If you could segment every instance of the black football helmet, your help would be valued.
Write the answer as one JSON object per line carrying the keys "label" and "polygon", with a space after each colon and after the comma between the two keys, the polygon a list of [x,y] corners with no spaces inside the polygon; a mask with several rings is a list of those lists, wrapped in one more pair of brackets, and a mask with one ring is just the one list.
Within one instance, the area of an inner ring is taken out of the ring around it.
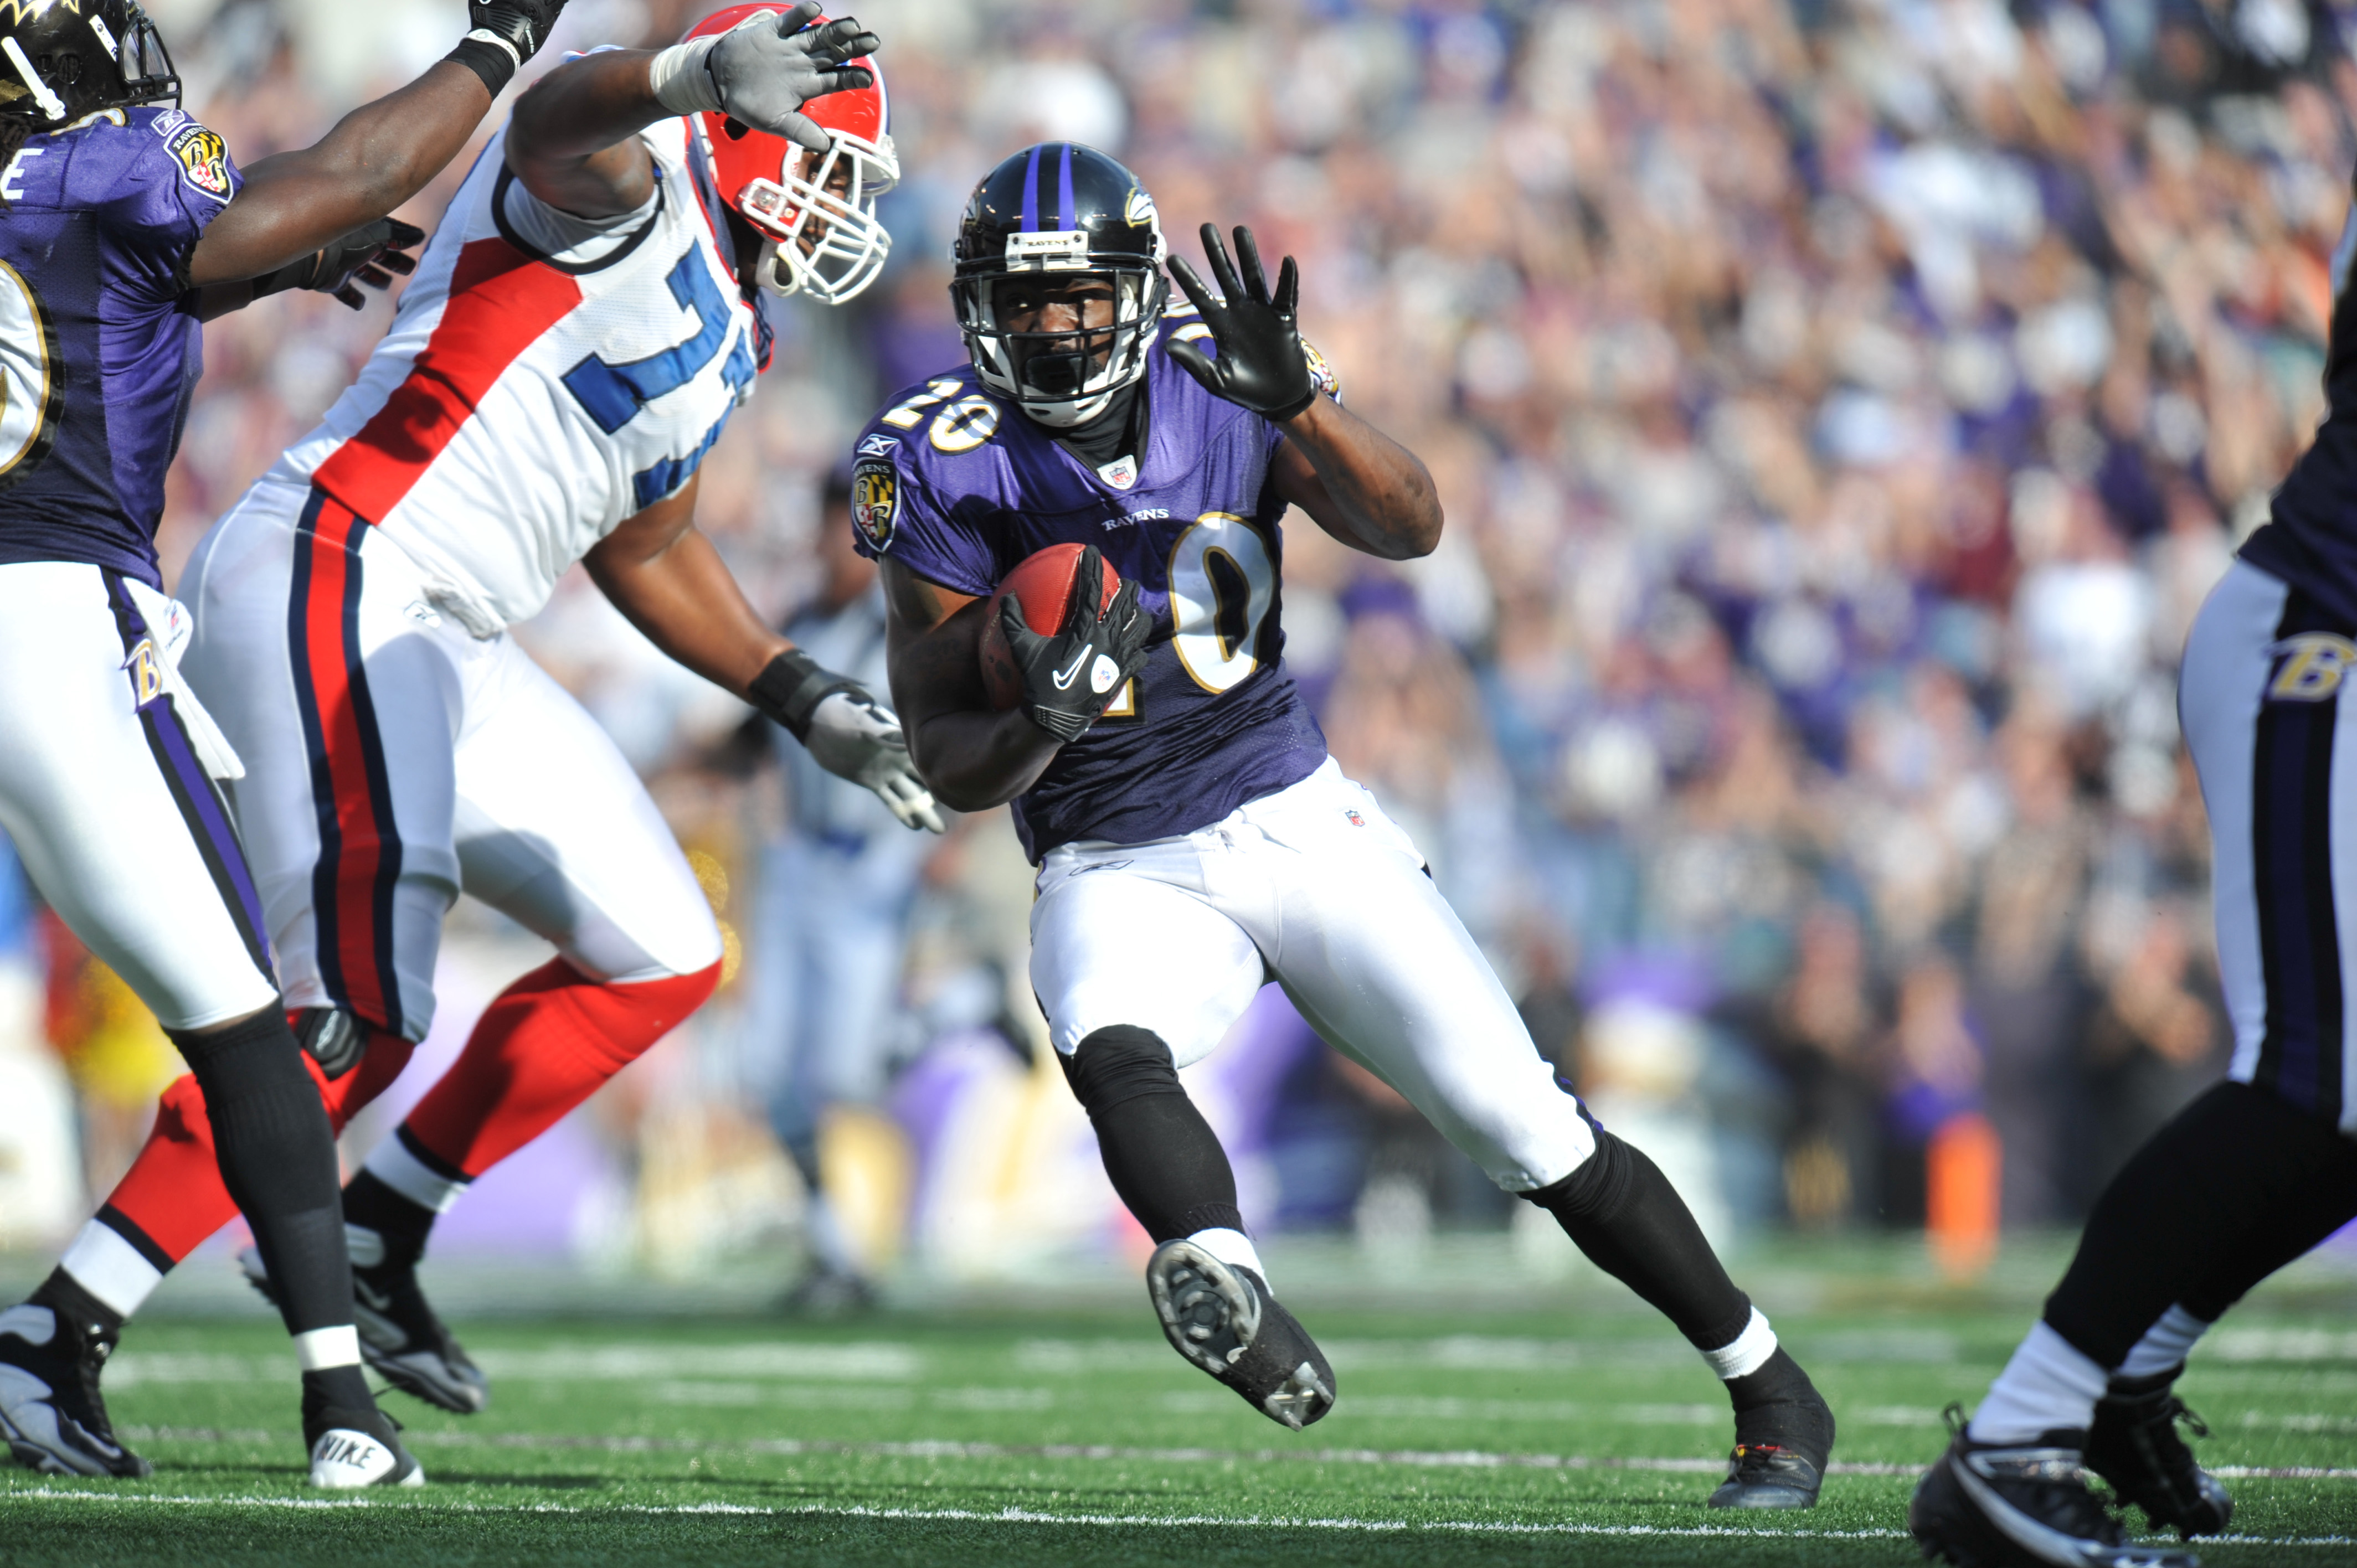
{"label": "black football helmet", "polygon": [[38,130],[58,128],[105,109],[167,100],[178,104],[182,86],[156,27],[135,0],[0,0],[0,114],[27,121]]}
{"label": "black football helmet", "polygon": [[[952,296],[972,361],[985,385],[1043,424],[1063,429],[1085,424],[1105,409],[1117,390],[1140,380],[1169,288],[1160,266],[1167,252],[1154,202],[1129,169],[1103,153],[1073,143],[1046,143],[1005,159],[977,185],[965,209],[953,247]],[[1115,322],[1110,328],[1090,332],[1008,332],[998,324],[994,295],[1007,277],[1040,274],[1101,275],[1114,289]],[[1024,342],[1039,345],[1019,356],[1013,350]]]}

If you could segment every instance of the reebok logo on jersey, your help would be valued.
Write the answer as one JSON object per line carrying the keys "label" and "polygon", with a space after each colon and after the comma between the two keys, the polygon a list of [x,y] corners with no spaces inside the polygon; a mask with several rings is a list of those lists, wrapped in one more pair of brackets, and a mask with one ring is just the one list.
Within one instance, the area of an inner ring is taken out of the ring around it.
{"label": "reebok logo on jersey", "polygon": [[[1058,691],[1069,690],[1077,679],[1084,662],[1088,660],[1093,651],[1093,643],[1085,644],[1068,668],[1060,671],[1051,671],[1051,681]],[[1109,659],[1100,662],[1110,663]],[[1105,687],[1097,687],[1100,692]]]}
{"label": "reebok logo on jersey", "polygon": [[884,456],[899,445],[899,437],[875,433],[864,438],[858,445],[856,450],[858,456]]}
{"label": "reebok logo on jersey", "polygon": [[2267,690],[2267,700],[2314,703],[2330,700],[2335,695],[2351,664],[2357,661],[2357,642],[2330,632],[2306,632],[2280,640],[2269,650],[2281,660]]}

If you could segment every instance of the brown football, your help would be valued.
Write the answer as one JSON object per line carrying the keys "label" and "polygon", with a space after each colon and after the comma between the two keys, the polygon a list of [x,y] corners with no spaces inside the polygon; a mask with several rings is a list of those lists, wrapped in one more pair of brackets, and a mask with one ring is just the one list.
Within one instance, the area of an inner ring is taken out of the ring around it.
{"label": "brown football", "polygon": [[[1001,601],[1012,594],[1017,601],[1026,625],[1035,632],[1050,636],[1061,627],[1069,607],[1078,565],[1085,545],[1068,542],[1050,545],[1024,559],[1000,584],[989,602],[981,634],[980,661],[985,694],[996,711],[1013,709],[1022,698],[1022,678],[1005,637],[1001,618]],[[1116,571],[1109,561],[1103,564],[1101,610],[1109,604],[1121,585]]]}

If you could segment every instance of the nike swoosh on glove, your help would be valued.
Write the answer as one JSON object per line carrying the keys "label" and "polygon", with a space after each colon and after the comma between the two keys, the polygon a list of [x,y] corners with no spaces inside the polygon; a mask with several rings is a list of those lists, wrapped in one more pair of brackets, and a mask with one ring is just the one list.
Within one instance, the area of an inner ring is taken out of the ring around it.
{"label": "nike swoosh on glove", "polygon": [[567,0],[470,0],[468,10],[470,28],[491,35],[515,53],[518,65],[530,59],[545,43]]}
{"label": "nike swoosh on glove", "polygon": [[1001,602],[1002,628],[1023,682],[1022,711],[1030,721],[1064,742],[1077,738],[1099,718],[1124,684],[1144,662],[1153,618],[1139,608],[1137,584],[1125,581],[1100,616],[1094,608],[1103,602],[1103,559],[1095,546],[1088,546],[1076,564],[1065,619],[1054,636],[1031,631],[1013,594]]}
{"label": "nike swoosh on glove", "polygon": [[917,774],[898,716],[856,685],[827,694],[813,708],[803,743],[814,760],[830,772],[873,790],[905,826],[941,833],[946,830],[930,791]]}
{"label": "nike swoosh on glove", "polygon": [[689,41],[661,52],[650,65],[650,81],[658,101],[676,113],[722,113],[741,124],[784,136],[815,153],[824,154],[831,145],[826,131],[800,112],[808,101],[829,93],[871,86],[873,73],[845,62],[877,53],[881,40],[854,19],[845,18],[811,27],[822,9],[819,0],[805,0],[783,15],[757,15],[726,34]]}
{"label": "nike swoosh on glove", "polygon": [[1167,351],[1209,392],[1273,421],[1288,420],[1306,410],[1319,390],[1297,331],[1298,274],[1293,257],[1285,258],[1274,297],[1270,293],[1252,231],[1242,225],[1235,229],[1236,252],[1243,266],[1241,279],[1213,224],[1204,223],[1199,232],[1222,295],[1216,298],[1184,258],[1173,253],[1168,269],[1210,330],[1219,351],[1215,360],[1190,343],[1170,342]]}

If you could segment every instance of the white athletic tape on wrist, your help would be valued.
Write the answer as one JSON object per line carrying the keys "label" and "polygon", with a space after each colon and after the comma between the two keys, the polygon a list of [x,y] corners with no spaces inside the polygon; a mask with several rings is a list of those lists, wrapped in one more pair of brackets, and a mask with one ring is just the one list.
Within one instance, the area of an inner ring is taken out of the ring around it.
{"label": "white athletic tape on wrist", "polygon": [[126,1318],[135,1314],[164,1277],[162,1273],[117,1231],[96,1219],[86,1222],[59,1262],[66,1273],[114,1312]]}
{"label": "white athletic tape on wrist", "polygon": [[504,51],[514,64],[515,68],[520,70],[522,60],[514,46],[507,39],[487,29],[476,28],[466,34],[461,41],[477,41],[493,45]]}
{"label": "white athletic tape on wrist", "polygon": [[351,1324],[302,1332],[292,1337],[298,1365],[306,1372],[358,1365],[361,1359],[356,1329]]}
{"label": "white athletic tape on wrist", "polygon": [[1745,1329],[1734,1340],[1720,1348],[1700,1352],[1722,1380],[1742,1377],[1757,1370],[1775,1353],[1779,1343],[1768,1318],[1754,1305]]}
{"label": "white athletic tape on wrist", "polygon": [[717,89],[707,68],[707,57],[723,34],[697,38],[664,48],[654,55],[649,64],[650,89],[659,103],[674,114],[720,112],[723,107]]}

